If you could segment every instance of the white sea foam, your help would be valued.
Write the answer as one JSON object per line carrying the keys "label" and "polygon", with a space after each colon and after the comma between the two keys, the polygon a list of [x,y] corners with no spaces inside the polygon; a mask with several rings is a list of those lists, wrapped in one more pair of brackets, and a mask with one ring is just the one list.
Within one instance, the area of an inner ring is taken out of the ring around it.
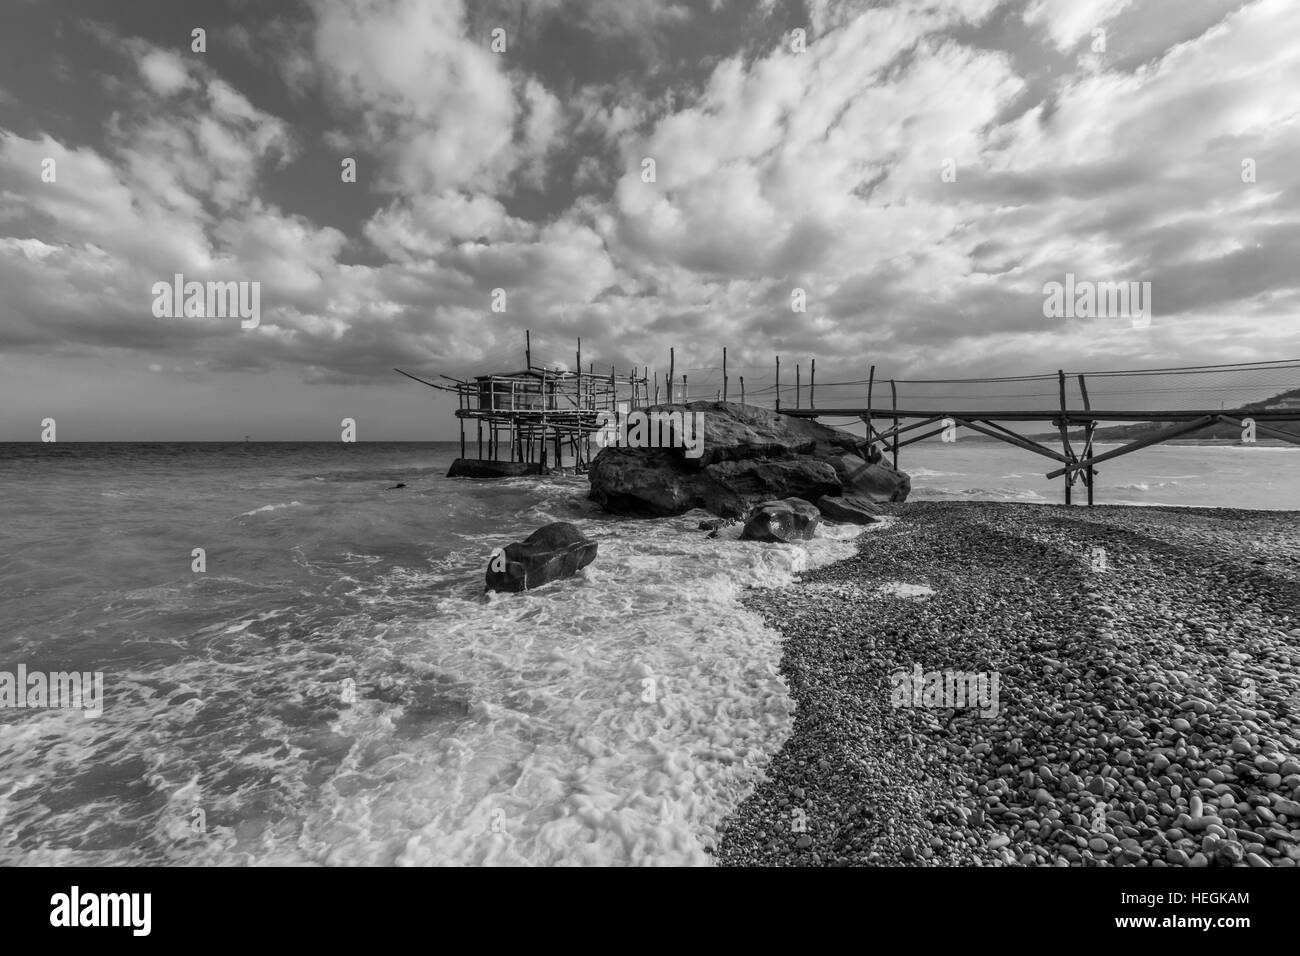
{"label": "white sea foam", "polygon": [[425,741],[412,766],[392,787],[362,791],[335,809],[335,823],[363,832],[400,808],[427,819],[406,842],[395,862],[409,864],[706,864],[718,821],[744,798],[790,730],[793,704],[779,672],[780,637],[737,603],[745,587],[788,584],[798,572],[852,555],[858,528],[828,527],[816,540],[797,545],[763,545],[735,540],[736,525],[711,540],[685,520],[616,526],[618,532],[600,536],[601,555],[578,582],[565,582],[523,595],[496,595],[486,601],[451,598],[438,603],[438,619],[402,645],[400,652],[472,689],[476,699],[468,719],[437,741]]}
{"label": "white sea foam", "polygon": [[267,505],[245,512],[236,517],[245,517],[258,514],[302,505],[301,501],[294,500],[289,502]]}
{"label": "white sea foam", "polygon": [[[600,557],[578,577],[521,594],[483,596],[481,573],[494,536],[466,532],[464,548],[426,570],[402,566],[353,589],[351,599],[371,610],[362,620],[366,641],[338,647],[358,626],[346,617],[308,640],[289,639],[303,627],[295,615],[254,611],[207,631],[208,659],[153,668],[145,680],[114,674],[108,697],[104,728],[154,728],[132,737],[131,759],[167,806],[153,825],[152,837],[125,854],[112,850],[73,854],[54,844],[23,851],[24,862],[126,862],[162,858],[189,864],[526,864],[709,865],[718,823],[749,793],[792,728],[793,702],[779,671],[781,637],[739,603],[746,588],[786,585],[802,572],[853,555],[860,528],[825,525],[813,541],[792,544],[739,542],[737,524],[710,540],[695,516],[639,523],[578,518],[579,527],[600,542]],[[75,734],[51,754],[22,756],[25,745],[0,735],[0,752],[14,758],[20,778],[58,767],[106,766],[117,746]],[[573,495],[548,492],[522,509],[530,524],[558,515],[573,520]],[[258,707],[256,723],[232,728],[225,713],[230,705]],[[356,702],[340,705],[339,684],[355,677]],[[409,611],[413,593],[428,595],[418,622]],[[196,808],[206,814],[206,831],[193,831]],[[310,718],[324,703],[331,717],[321,725]]]}

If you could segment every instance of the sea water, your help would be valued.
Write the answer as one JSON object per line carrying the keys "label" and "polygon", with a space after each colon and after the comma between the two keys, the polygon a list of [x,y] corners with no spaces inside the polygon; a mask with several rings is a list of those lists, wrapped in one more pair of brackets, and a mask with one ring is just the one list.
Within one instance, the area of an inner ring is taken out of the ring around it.
{"label": "sea water", "polygon": [[[742,543],[734,528],[712,540],[696,527],[701,516],[634,522],[605,516],[588,499],[585,477],[482,482],[444,477],[454,446],[334,444],[0,446],[0,670],[91,671],[104,674],[103,714],[95,719],[69,709],[0,709],[0,863],[343,864],[708,864],[718,822],[745,796],[790,730],[793,703],[781,677],[779,636],[737,603],[745,589],[789,583],[799,571],[852,554],[854,529],[828,527],[819,539],[795,546]],[[553,521],[570,521],[599,543],[599,557],[578,577],[523,594],[484,595],[484,573],[492,550]]]}
{"label": "sea water", "polygon": [[[601,514],[580,477],[481,482],[443,477],[456,449],[450,444],[255,444],[0,445],[0,670],[103,672],[103,715],[53,708],[0,709],[0,863],[339,864],[708,864],[719,821],[746,796],[790,731],[793,702],[779,673],[780,637],[738,603],[746,588],[788,584],[800,571],[851,555],[857,529],[826,526],[818,539],[795,546],[739,542],[734,527],[713,540],[696,528],[700,516],[628,521]],[[1300,449],[1166,446],[1101,466],[1097,501],[1300,509]],[[933,443],[902,452],[916,500],[956,498],[1058,502],[1061,484],[1042,477],[1052,463],[996,445]],[[484,595],[484,574],[491,551],[552,521],[570,521],[599,543],[599,557],[578,577],[523,594]]]}

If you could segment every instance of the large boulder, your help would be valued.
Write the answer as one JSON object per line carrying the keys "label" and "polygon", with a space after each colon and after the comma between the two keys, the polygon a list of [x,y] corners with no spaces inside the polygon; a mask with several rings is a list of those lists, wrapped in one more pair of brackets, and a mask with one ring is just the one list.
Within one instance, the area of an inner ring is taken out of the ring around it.
{"label": "large boulder", "polygon": [[688,459],[679,448],[603,448],[589,466],[590,498],[611,513],[649,517],[678,515],[697,507],[723,517],[743,518],[757,502],[794,497],[814,501],[825,495],[866,494],[874,500],[903,500],[911,484],[906,475],[880,462],[869,464],[859,455],[867,448],[863,438],[811,421],[752,406],[721,402],[697,402],[684,405],[658,406],[648,411],[698,414],[703,442],[702,455]]}
{"label": "large boulder", "polygon": [[572,576],[595,559],[598,548],[597,543],[585,537],[574,524],[556,522],[540,528],[523,541],[509,544],[490,560],[486,578],[486,590],[515,592],[538,587],[552,581]]}
{"label": "large boulder", "polygon": [[816,498],[823,494],[839,492],[840,486],[832,467],[824,461],[804,455],[774,459],[726,460],[698,470],[682,463],[672,450],[606,448],[596,458],[590,467],[591,497],[612,513],[650,517],[678,515],[697,507],[723,517],[744,517],[754,502],[787,497]]}
{"label": "large boulder", "polygon": [[747,517],[740,539],[765,542],[786,542],[811,539],[820,521],[820,514],[817,507],[805,500],[798,498],[787,498],[782,500],[762,502],[756,506]]}
{"label": "large boulder", "polygon": [[807,454],[819,458],[839,452],[855,452],[863,440],[842,431],[822,425],[813,420],[788,416],[768,409],[725,402],[695,402],[684,405],[659,406],[649,411],[694,413],[700,415],[703,439],[703,451],[699,458],[685,460],[699,470],[720,462],[759,459],[777,459]]}
{"label": "large boulder", "polygon": [[904,502],[910,491],[910,476],[881,460],[870,462],[855,454],[847,453],[828,457],[827,461],[833,468],[846,494],[855,494],[875,502]]}
{"label": "large boulder", "polygon": [[867,498],[851,494],[836,497],[823,496],[816,501],[816,506],[822,516],[828,520],[837,522],[863,525],[878,522],[881,509],[879,505]]}

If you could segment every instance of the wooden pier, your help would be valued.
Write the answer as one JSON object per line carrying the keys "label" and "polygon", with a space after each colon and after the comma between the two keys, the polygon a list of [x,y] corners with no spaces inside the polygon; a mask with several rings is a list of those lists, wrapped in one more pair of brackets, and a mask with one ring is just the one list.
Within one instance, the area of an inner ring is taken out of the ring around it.
{"label": "wooden pier", "polygon": [[[806,384],[801,363],[795,363],[793,381],[782,382],[782,357],[766,367],[729,365],[727,348],[721,350],[721,365],[678,370],[676,349],[668,349],[668,370],[663,376],[647,367],[599,373],[591,363],[584,372],[580,339],[574,369],[532,364],[531,335],[526,333],[524,368],[519,371],[487,374],[463,380],[440,376],[447,384],[400,372],[428,386],[457,394],[461,460],[510,463],[539,472],[563,466],[582,472],[592,459],[591,435],[606,425],[612,413],[696,401],[730,401],[732,372],[748,373],[738,375],[740,403],[771,408],[785,415],[810,419],[842,419],[864,426],[867,438],[898,467],[902,448],[942,435],[951,441],[959,428],[1050,460],[1056,466],[1045,474],[1050,479],[1064,477],[1064,502],[1071,505],[1074,485],[1082,483],[1092,506],[1099,464],[1216,426],[1300,445],[1300,428],[1282,429],[1277,424],[1300,422],[1300,359],[1208,366],[1046,374],[973,379],[882,379],[870,365],[866,379],[816,383],[816,360],[809,362]],[[1101,453],[1093,448],[1102,423],[1162,424],[1166,426]],[[1005,424],[1036,422],[1057,433],[1060,445],[1014,431]],[[465,423],[475,422],[477,459],[469,457]],[[1220,398],[1219,409],[1197,399]],[[876,402],[888,387],[887,403]],[[1191,407],[1174,408],[1179,399]]]}
{"label": "wooden pier", "polygon": [[[461,460],[504,463],[530,467],[500,470],[501,474],[543,473],[566,466],[582,472],[590,461],[590,438],[619,407],[638,408],[651,404],[647,375],[634,370],[620,374],[612,367],[608,374],[598,373],[592,364],[583,372],[581,344],[578,340],[576,370],[532,364],[531,333],[526,336],[525,367],[519,371],[490,373],[464,380],[441,376],[448,384],[430,381],[399,369],[394,370],[429,387],[456,394]],[[468,456],[466,422],[474,422],[476,457]]]}

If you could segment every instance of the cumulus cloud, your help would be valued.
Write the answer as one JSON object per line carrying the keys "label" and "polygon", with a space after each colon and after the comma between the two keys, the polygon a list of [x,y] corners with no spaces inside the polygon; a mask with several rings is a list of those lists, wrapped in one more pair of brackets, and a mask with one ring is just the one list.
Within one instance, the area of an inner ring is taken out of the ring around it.
{"label": "cumulus cloud", "polygon": [[[659,50],[703,42],[699,20],[729,7],[563,0],[528,7],[400,0],[317,0],[301,22],[272,21],[265,30],[213,30],[247,55],[261,37],[281,51],[283,89],[253,89],[196,58],[99,28],[96,35],[122,62],[114,106],[77,139],[38,125],[0,135],[0,344],[23,351],[137,349],[155,366],[213,371],[294,366],[314,382],[376,381],[397,364],[470,371],[514,353],[523,328],[563,358],[576,335],[600,362],[653,364],[674,344],[683,363],[714,360],[726,344],[734,364],[768,364],[774,351],[820,357],[828,372],[885,356],[898,375],[1059,368],[1062,354],[1124,363],[1293,354],[1300,339],[1287,319],[1296,298],[1300,125],[1289,93],[1300,80],[1300,47],[1277,38],[1300,35],[1300,9],[1285,0],[1195,4],[1127,43],[1138,59],[1079,58],[1078,47],[1098,24],[1122,36],[1143,14],[1122,0],[1080,4],[1033,0],[1006,35],[996,33],[998,0],[918,0],[886,4],[817,0],[808,6],[808,51],[791,51],[781,4],[761,6],[722,55],[711,54],[645,84],[622,63],[568,64],[555,52],[543,78],[518,48],[576,18],[593,37],[650,36]],[[263,328],[245,336],[211,323],[159,322],[148,313],[150,283],[174,274],[263,281]],[[1106,321],[1053,322],[1042,317],[1043,285],[1068,271],[1099,281],[1152,280],[1157,319],[1142,337]],[[494,16],[510,27],[511,53],[492,54],[486,39]],[[360,157],[360,181],[339,183],[338,154]],[[795,317],[788,308],[793,286],[807,290],[810,311]],[[505,314],[488,310],[496,288],[508,294]],[[56,160],[58,181],[41,180],[42,159]],[[655,181],[643,178],[644,159],[655,160]]]}

